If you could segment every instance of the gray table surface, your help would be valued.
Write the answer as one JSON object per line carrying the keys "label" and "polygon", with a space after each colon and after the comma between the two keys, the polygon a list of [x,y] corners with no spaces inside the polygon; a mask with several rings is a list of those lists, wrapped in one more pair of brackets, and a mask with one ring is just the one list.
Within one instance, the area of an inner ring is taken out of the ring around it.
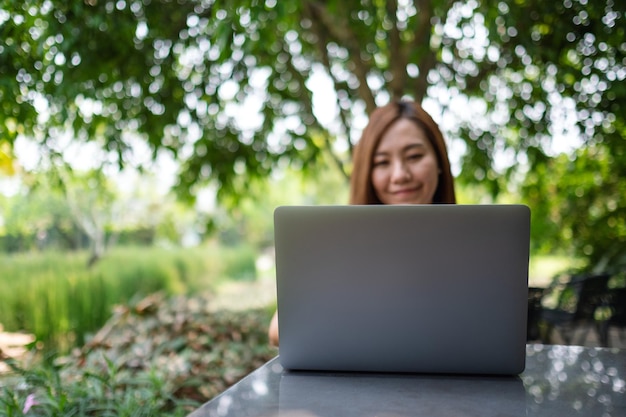
{"label": "gray table surface", "polygon": [[441,375],[289,372],[283,369],[278,358],[274,358],[230,388],[192,413],[187,417],[279,416],[288,417],[339,417],[463,416],[594,416],[603,417],[626,416],[626,350],[553,345],[527,345],[526,370],[518,376],[504,377]]}

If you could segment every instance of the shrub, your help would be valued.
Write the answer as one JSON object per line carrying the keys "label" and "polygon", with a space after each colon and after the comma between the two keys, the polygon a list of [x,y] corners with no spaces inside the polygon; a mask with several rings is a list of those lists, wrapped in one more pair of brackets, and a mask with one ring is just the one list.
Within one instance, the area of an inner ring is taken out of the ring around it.
{"label": "shrub", "polygon": [[182,296],[166,297],[162,292],[149,296],[129,306],[120,306],[91,342],[67,356],[47,361],[42,365],[26,371],[14,365],[15,374],[9,379],[0,379],[0,416],[21,416],[28,402],[36,402],[32,409],[34,415],[47,416],[103,415],[120,416],[183,416],[215,396],[276,355],[277,351],[268,345],[266,330],[272,312],[268,310],[230,311],[213,311],[210,296]]}
{"label": "shrub", "polygon": [[180,294],[211,290],[217,283],[230,279],[255,277],[254,261],[255,257],[254,251],[249,248],[221,248],[215,244],[194,248],[178,248],[174,249],[137,247],[121,247],[113,249],[102,259],[91,268],[87,267],[88,254],[84,252],[52,252],[20,254],[0,257],[0,320],[7,331],[26,331],[32,333],[49,348],[67,352],[71,347],[84,344],[92,333],[105,323],[116,304],[126,303],[158,291],[163,291],[167,294]]}

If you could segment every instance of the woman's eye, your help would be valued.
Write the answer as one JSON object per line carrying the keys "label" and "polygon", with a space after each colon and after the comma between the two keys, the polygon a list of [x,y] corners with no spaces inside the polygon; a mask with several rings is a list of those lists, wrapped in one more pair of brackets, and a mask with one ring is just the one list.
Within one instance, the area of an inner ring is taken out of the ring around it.
{"label": "woman's eye", "polygon": [[410,160],[418,160],[422,158],[423,156],[423,154],[410,154],[406,157]]}
{"label": "woman's eye", "polygon": [[376,160],[378,161],[374,161],[373,166],[376,167],[384,166],[388,165],[388,161],[386,160]]}

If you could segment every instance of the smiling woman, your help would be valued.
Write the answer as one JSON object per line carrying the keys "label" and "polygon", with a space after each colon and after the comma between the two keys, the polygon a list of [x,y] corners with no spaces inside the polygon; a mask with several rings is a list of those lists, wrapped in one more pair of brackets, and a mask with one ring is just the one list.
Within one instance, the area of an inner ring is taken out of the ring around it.
{"label": "smiling woman", "polygon": [[354,165],[351,180],[350,204],[404,204],[456,203],[453,179],[444,138],[436,123],[417,103],[410,101],[394,101],[372,112],[370,119],[354,152]]}

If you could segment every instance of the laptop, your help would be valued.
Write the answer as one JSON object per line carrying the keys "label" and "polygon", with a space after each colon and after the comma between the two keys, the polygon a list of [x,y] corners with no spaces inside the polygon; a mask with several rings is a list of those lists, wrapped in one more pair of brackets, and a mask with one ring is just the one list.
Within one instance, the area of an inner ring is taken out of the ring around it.
{"label": "laptop", "polygon": [[282,366],[289,370],[512,375],[521,373],[525,366],[530,216],[529,207],[522,205],[357,205],[351,206],[281,206],[274,211],[277,290],[280,341],[279,358]]}

